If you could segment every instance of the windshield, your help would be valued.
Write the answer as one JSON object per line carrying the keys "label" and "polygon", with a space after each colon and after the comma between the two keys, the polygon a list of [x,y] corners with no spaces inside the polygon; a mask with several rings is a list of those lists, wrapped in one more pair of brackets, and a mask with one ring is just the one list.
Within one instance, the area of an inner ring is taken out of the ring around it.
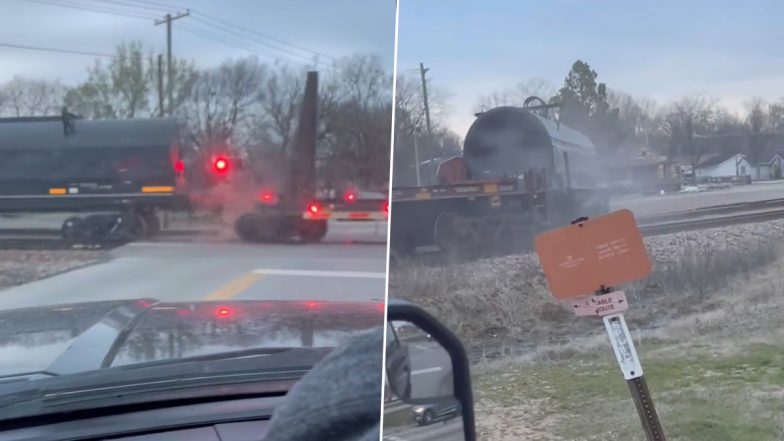
{"label": "windshield", "polygon": [[[395,151],[390,245],[395,258],[389,274],[389,294],[423,306],[462,339],[472,365],[477,435],[483,439],[603,440],[664,439],[697,440],[769,440],[781,438],[782,320],[782,196],[784,192],[784,59],[780,55],[782,3],[764,0],[745,2],[643,2],[558,0],[545,2],[431,2],[401,1],[399,14]],[[390,439],[461,439],[444,424],[416,426],[403,402],[387,402],[383,429]],[[430,165],[458,156],[469,176],[453,176]],[[625,210],[630,211],[642,237],[640,247],[630,233]],[[650,263],[650,272],[636,259],[637,251]]]}
{"label": "windshield", "polygon": [[[0,19],[0,199],[0,408],[25,391],[86,389],[105,381],[118,388],[184,375],[203,383],[251,365],[254,374],[274,370],[300,377],[323,356],[365,330],[383,327],[392,99],[395,9],[393,4],[342,2],[328,4],[313,0],[259,2],[242,0],[220,5],[211,1],[12,0],[4,3]],[[13,411],[23,417],[40,407]]]}

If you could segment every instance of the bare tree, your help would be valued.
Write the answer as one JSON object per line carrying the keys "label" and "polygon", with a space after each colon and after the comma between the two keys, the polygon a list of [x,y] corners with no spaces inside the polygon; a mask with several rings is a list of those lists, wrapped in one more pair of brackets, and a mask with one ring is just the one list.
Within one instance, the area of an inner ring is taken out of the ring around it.
{"label": "bare tree", "polygon": [[[126,119],[130,118],[156,116],[160,113],[157,86],[157,64],[152,54],[145,55],[141,42],[124,42],[117,47],[115,58],[106,65],[99,60],[88,70],[88,80],[68,90],[65,96],[66,105],[75,111],[87,117],[98,118]],[[173,109],[178,109],[188,96],[195,79],[195,69],[192,62],[176,59],[173,63],[173,92],[174,98]]]}
{"label": "bare tree", "polygon": [[627,136],[631,136],[636,142],[641,143],[650,144],[650,137],[661,125],[660,115],[661,109],[654,100],[645,98],[635,98],[628,94],[614,90],[609,90],[607,96],[607,100],[609,107],[618,109],[619,113],[619,121],[624,132]]}
{"label": "bare tree", "polygon": [[6,107],[9,101],[9,97],[7,93],[2,86],[1,88],[0,86],[0,116],[6,115]]}
{"label": "bare tree", "polygon": [[0,115],[18,117],[55,115],[61,111],[65,89],[58,81],[37,80],[15,77],[11,81],[0,87]]}
{"label": "bare tree", "polygon": [[391,92],[392,78],[384,70],[378,57],[372,56],[359,55],[342,59],[335,66],[333,77],[334,90],[339,98],[333,105],[330,113],[324,116],[327,130],[323,138],[324,151],[332,181],[347,179],[368,186],[379,188],[384,186],[389,178],[389,174],[392,98]]}
{"label": "bare tree", "polygon": [[213,145],[231,144],[240,147],[244,146],[243,139],[234,139],[248,132],[242,133],[252,119],[258,115],[262,95],[259,90],[267,75],[266,69],[254,56],[225,62],[217,68],[201,72],[193,85],[189,99],[183,104],[180,113],[183,120],[187,122],[189,139],[197,149],[204,149]]}
{"label": "bare tree", "polygon": [[[419,77],[409,77],[399,73],[396,80],[396,97],[395,101],[396,113],[396,135],[410,136],[414,133],[421,133],[425,131],[425,112],[422,85]],[[450,95],[444,90],[432,84],[428,84],[428,101],[432,128],[436,132],[448,111],[447,101]]]}
{"label": "bare tree", "polygon": [[263,114],[257,122],[255,132],[266,146],[274,146],[278,152],[286,151],[291,141],[295,128],[297,116],[301,98],[304,88],[304,72],[292,68],[286,65],[278,65],[270,74],[262,86],[263,99],[261,103]]}
{"label": "bare tree", "polygon": [[770,106],[761,97],[753,97],[746,105],[747,114],[745,123],[749,134],[749,155],[759,177],[759,163],[762,158],[767,142],[768,135],[774,128],[777,122],[778,115],[772,115],[777,111]]}
{"label": "bare tree", "polygon": [[513,87],[498,91],[494,91],[489,95],[480,96],[474,110],[479,112],[492,108],[502,106],[522,106],[526,99],[531,96],[536,96],[546,101],[557,93],[557,89],[553,84],[542,78],[533,78],[519,83]]}
{"label": "bare tree", "polygon": [[705,133],[713,122],[715,121],[718,99],[699,94],[695,94],[684,97],[673,105],[674,111],[677,117],[680,130],[679,137],[682,151],[690,156],[692,169],[695,172],[705,152],[704,146],[698,145],[694,140],[696,132]]}

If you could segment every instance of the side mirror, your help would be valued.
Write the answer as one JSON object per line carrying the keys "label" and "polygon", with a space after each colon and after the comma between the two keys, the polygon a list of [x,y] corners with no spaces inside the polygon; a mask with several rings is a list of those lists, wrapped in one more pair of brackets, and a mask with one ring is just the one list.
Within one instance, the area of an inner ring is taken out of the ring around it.
{"label": "side mirror", "polygon": [[421,308],[400,299],[389,299],[387,315],[386,374],[383,433],[406,439],[425,439],[429,438],[475,440],[475,428],[473,400],[468,359],[464,347],[455,335]]}

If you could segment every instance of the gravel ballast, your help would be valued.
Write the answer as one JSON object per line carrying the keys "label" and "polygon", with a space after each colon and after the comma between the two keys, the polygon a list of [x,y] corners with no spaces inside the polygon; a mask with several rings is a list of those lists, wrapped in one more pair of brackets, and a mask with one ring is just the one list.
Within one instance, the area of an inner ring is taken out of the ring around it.
{"label": "gravel ballast", "polygon": [[[552,300],[536,254],[522,254],[437,267],[404,263],[390,272],[390,297],[405,298],[428,309],[472,346],[483,345],[490,340],[501,340],[534,344],[563,340],[597,327],[591,321],[576,320],[565,304]],[[630,301],[629,321],[640,327],[654,328],[679,317],[715,307],[713,294],[739,278],[749,278],[757,270],[774,261],[783,254],[784,219],[762,223],[746,224],[648,237],[645,241],[653,266],[653,273],[645,280],[623,287]]]}
{"label": "gravel ballast", "polygon": [[107,259],[106,251],[96,250],[0,250],[0,290],[45,278],[93,264],[102,262]]}

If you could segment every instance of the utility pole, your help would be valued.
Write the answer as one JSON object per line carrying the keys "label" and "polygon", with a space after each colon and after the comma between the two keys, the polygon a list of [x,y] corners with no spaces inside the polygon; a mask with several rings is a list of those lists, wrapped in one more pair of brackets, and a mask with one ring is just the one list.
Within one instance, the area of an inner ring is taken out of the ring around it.
{"label": "utility pole", "polygon": [[[425,68],[423,63],[420,61],[420,72],[422,84],[423,97],[425,116],[427,135],[427,145],[430,145],[432,133],[432,131],[426,82],[426,73],[430,70]],[[421,186],[419,148],[416,133],[414,137],[415,159],[416,163],[416,176],[417,186]]]}
{"label": "utility pole", "polygon": [[415,132],[414,137],[414,146],[415,166],[416,178],[416,182],[417,188],[421,186],[420,166],[419,155],[419,151],[417,138],[417,134]]}
{"label": "utility pole", "polygon": [[169,117],[171,116],[173,111],[173,90],[172,86],[173,82],[172,53],[172,21],[189,16],[190,12],[186,10],[186,12],[175,15],[167,14],[163,19],[155,20],[155,25],[166,23],[167,33],[167,82],[168,110]]}
{"label": "utility pole", "polygon": [[159,54],[157,58],[158,78],[158,84],[159,106],[159,116],[163,119],[164,113],[164,99],[163,76],[163,55]]}
{"label": "utility pole", "polygon": [[425,68],[423,63],[420,61],[420,71],[422,84],[424,105],[425,114],[426,122],[426,128],[429,136],[432,132],[431,127],[430,113],[429,110],[428,95],[426,85],[426,73],[430,70]]}

